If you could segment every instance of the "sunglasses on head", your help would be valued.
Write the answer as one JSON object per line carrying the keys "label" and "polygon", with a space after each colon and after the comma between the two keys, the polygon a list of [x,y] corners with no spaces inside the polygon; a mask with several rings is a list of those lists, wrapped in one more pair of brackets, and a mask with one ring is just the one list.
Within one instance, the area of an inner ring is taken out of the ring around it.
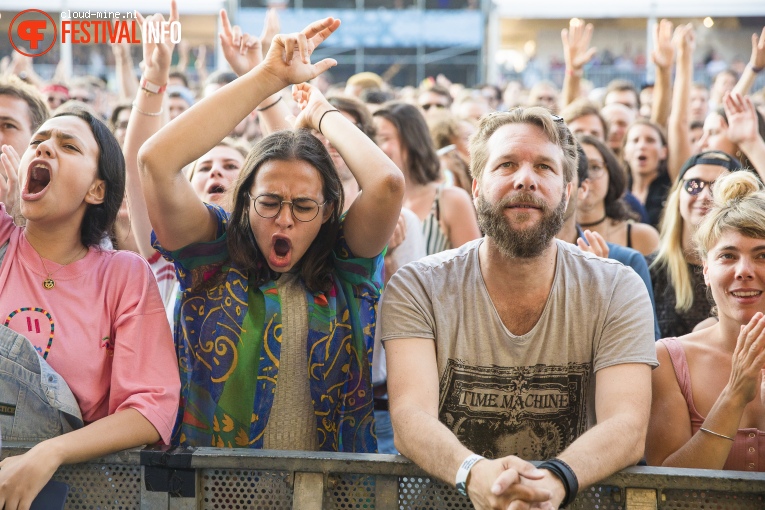
{"label": "sunglasses on head", "polygon": [[714,183],[714,181],[707,181],[697,178],[692,179],[687,179],[683,181],[683,187],[687,193],[693,196],[697,195],[702,192],[704,188],[708,187],[711,196]]}

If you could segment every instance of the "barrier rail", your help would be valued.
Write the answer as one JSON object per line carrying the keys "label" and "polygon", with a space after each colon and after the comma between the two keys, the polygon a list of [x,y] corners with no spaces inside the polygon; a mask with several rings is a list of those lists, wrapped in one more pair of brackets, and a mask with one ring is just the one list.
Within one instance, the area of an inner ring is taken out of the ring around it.
{"label": "barrier rail", "polygon": [[[420,469],[403,457],[386,455],[204,448],[192,449],[173,449],[148,447],[116,453],[89,463],[62,467],[53,478],[71,485],[66,509],[109,509],[192,510],[203,509],[322,510],[358,509],[381,510],[413,510],[470,509],[473,505],[451,487],[431,479]],[[595,486],[583,491],[570,508],[577,510],[657,510],[694,509],[759,510],[765,508],[765,473],[638,467],[632,467],[615,474]],[[32,445],[21,443],[5,443],[3,447],[2,457],[23,453]]]}

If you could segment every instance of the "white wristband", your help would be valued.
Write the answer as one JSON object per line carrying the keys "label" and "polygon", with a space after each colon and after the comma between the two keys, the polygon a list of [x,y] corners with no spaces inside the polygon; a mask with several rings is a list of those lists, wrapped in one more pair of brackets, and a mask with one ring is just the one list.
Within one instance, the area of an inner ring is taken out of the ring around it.
{"label": "white wristband", "polygon": [[470,454],[463,462],[458,470],[456,477],[456,488],[457,492],[464,496],[467,496],[467,481],[470,471],[474,464],[481,460],[486,459],[478,454]]}

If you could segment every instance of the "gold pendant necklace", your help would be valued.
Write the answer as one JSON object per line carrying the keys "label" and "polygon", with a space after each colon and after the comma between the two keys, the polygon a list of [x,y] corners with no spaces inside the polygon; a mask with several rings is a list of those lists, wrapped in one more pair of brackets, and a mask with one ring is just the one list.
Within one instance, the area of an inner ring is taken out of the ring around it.
{"label": "gold pendant necklace", "polygon": [[42,284],[43,288],[47,290],[52,290],[55,286],[55,282],[52,277],[58,271],[72,263],[82,252],[87,247],[84,247],[78,251],[74,257],[53,272],[51,273],[47,268],[43,259],[39,253],[35,250],[38,255],[47,275]]}

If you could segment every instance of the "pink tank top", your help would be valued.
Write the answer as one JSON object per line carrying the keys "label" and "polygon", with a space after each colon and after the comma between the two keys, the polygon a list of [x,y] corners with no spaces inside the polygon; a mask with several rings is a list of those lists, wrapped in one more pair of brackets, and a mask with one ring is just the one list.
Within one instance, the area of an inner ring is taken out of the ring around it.
{"label": "pink tank top", "polygon": [[[750,471],[758,472],[765,471],[765,431],[761,431],[755,428],[738,429],[732,448],[723,468],[727,470]],[[691,380],[684,348],[678,338],[667,338],[660,340],[667,348],[680,389],[687,403],[691,422],[692,433],[696,434],[702,425],[705,419],[696,409],[693,399]]]}

